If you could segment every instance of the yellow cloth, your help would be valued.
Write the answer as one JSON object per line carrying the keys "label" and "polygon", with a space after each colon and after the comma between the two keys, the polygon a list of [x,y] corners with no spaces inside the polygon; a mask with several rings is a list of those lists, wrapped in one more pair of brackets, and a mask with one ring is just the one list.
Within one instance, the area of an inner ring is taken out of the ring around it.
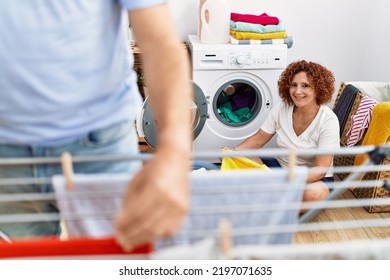
{"label": "yellow cloth", "polygon": [[269,170],[269,168],[264,164],[260,164],[248,158],[244,157],[237,157],[233,158],[222,158],[221,166],[221,170],[245,169],[264,169]]}
{"label": "yellow cloth", "polygon": [[238,40],[257,40],[276,39],[283,39],[288,37],[287,31],[286,33],[285,31],[275,32],[263,33],[249,32],[237,31],[230,29],[230,35],[234,38]]}
{"label": "yellow cloth", "polygon": [[[364,135],[363,141],[361,145],[372,145],[377,146],[382,145],[390,141],[390,102],[381,102],[373,107],[372,114],[372,118],[365,136]],[[359,155],[355,157],[354,165],[359,165],[366,161],[368,155]]]}

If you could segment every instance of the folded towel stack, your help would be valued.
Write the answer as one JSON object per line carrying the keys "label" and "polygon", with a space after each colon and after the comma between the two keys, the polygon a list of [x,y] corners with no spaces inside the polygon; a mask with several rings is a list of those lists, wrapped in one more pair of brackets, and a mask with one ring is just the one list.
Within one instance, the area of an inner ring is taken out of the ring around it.
{"label": "folded towel stack", "polygon": [[258,15],[231,13],[230,30],[230,40],[231,44],[286,44],[288,48],[292,47],[294,40],[292,36],[288,36],[283,24],[277,17],[270,16],[265,13]]}

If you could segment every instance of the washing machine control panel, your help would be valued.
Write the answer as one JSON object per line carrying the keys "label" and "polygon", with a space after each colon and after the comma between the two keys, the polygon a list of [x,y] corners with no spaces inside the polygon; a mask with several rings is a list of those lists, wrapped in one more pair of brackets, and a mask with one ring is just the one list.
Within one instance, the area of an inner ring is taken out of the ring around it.
{"label": "washing machine control panel", "polygon": [[285,52],[280,52],[276,51],[276,52],[269,51],[265,52],[257,51],[248,51],[244,52],[229,52],[229,69],[253,69],[280,68],[285,67],[286,63],[286,57]]}

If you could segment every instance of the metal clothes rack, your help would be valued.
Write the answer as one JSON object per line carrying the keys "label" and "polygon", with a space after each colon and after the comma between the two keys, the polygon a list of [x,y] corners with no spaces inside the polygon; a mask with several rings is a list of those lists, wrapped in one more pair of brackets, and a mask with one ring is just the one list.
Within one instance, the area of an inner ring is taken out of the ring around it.
{"label": "metal clothes rack", "polygon": [[[210,237],[226,245],[218,247],[225,247],[223,257],[228,258],[226,251],[234,251],[235,246],[233,238],[238,237],[246,237],[254,235],[274,235],[278,234],[349,229],[365,227],[390,227],[390,218],[314,223],[309,221],[322,210],[327,209],[349,207],[360,207],[367,204],[390,205],[390,198],[367,199],[345,200],[335,199],[352,185],[356,188],[366,188],[372,186],[380,186],[390,189],[388,180],[380,181],[376,180],[368,181],[361,181],[357,179],[364,173],[378,170],[390,170],[390,165],[379,165],[385,155],[390,154],[390,144],[379,147],[365,146],[346,148],[340,148],[340,150],[298,150],[293,152],[297,155],[311,155],[322,154],[345,155],[368,154],[369,158],[362,166],[332,167],[334,173],[348,172],[352,173],[344,180],[334,183],[334,190],[327,198],[320,202],[304,203],[297,202],[263,203],[256,205],[240,204],[199,207],[191,207],[190,215],[205,215],[262,213],[293,210],[297,211],[303,207],[309,209],[307,213],[295,218],[293,223],[287,224],[252,226],[229,229],[229,225],[223,230],[218,228],[184,231],[178,233],[189,239],[193,239],[195,244],[204,238]],[[97,238],[81,238],[65,240],[52,240],[48,243],[44,240],[35,240],[20,242],[15,241],[0,231],[0,258],[17,257],[44,257],[57,256],[55,252],[38,249],[43,244],[49,244],[46,248],[55,248],[56,244],[60,246],[74,245],[78,241],[88,244],[95,242],[107,242],[112,245],[113,239]],[[243,193],[250,196],[261,188],[261,191],[280,193],[302,188],[301,186],[292,184],[279,185],[270,183],[254,182],[250,184],[231,183],[227,182],[223,188],[210,186],[199,189],[192,189],[192,195],[211,196],[228,192],[239,195]],[[18,223],[28,221],[59,221],[64,219],[77,220],[95,216],[111,219],[115,213],[115,209],[111,211],[86,213],[77,216],[73,213],[44,214],[40,213],[19,215],[0,215],[0,224],[12,222]],[[112,156],[114,155],[75,157],[71,158],[72,163],[100,161],[133,160],[149,160],[153,154],[141,154],[136,156]],[[0,159],[0,166],[11,166],[37,164],[63,164],[60,158],[23,158],[21,159]],[[258,151],[226,152],[223,157],[252,156],[286,156],[291,155],[291,151],[275,149],[264,149]],[[0,203],[24,200],[54,200],[58,198],[54,193],[48,194],[27,194],[1,195]],[[52,182],[52,178],[5,178],[0,180],[0,187],[7,185],[40,184],[48,184]],[[97,199],[119,197],[122,191],[100,192],[85,192],[66,193],[67,197]],[[211,152],[195,153],[194,159],[208,160],[221,157],[220,152]],[[153,255],[156,248],[148,243],[145,247],[136,250],[133,254],[140,254]],[[276,244],[263,244],[261,248],[280,248],[284,246],[286,252],[299,245],[289,244],[280,245]],[[117,249],[111,249],[105,247],[106,252],[117,256],[124,253]],[[92,256],[89,253],[73,251],[66,256],[83,255]],[[292,167],[279,175],[286,176],[295,171],[296,166]],[[23,247],[35,248],[28,254],[23,252]],[[253,251],[260,246],[257,244],[250,244]],[[215,176],[208,174],[195,174],[192,176]],[[232,177],[238,174],[231,170]],[[12,255],[12,251],[20,253]],[[245,248],[239,245],[235,248]],[[325,171],[317,168],[318,172]],[[380,242],[385,243],[387,238]],[[276,169],[270,172],[278,172]],[[20,246],[21,249],[14,249]],[[186,245],[191,246],[191,242]]]}

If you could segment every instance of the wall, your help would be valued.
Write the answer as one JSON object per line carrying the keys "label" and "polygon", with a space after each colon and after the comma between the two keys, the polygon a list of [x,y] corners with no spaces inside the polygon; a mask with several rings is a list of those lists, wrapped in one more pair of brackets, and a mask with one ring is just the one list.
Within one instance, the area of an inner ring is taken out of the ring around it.
{"label": "wall", "polygon": [[357,76],[357,80],[368,79],[366,80],[381,81],[390,81],[390,24],[389,10],[390,6],[390,2],[387,0],[376,0],[372,2],[374,4],[371,10],[361,19],[362,23],[367,23],[367,34],[357,41],[358,43],[364,41],[364,47],[362,51],[361,62]]}
{"label": "wall", "polygon": [[[333,71],[336,79],[336,89],[342,81],[362,80],[383,81],[390,81],[390,38],[389,34],[390,18],[388,14],[390,3],[386,0],[357,1],[353,0],[329,0],[325,1],[313,0],[227,0],[234,12],[242,13],[259,14],[265,12],[282,20],[288,32],[295,40],[293,47],[289,49],[288,62],[303,59],[319,62]],[[198,16],[198,0],[167,0],[180,35],[185,41],[187,34],[197,34]]]}

